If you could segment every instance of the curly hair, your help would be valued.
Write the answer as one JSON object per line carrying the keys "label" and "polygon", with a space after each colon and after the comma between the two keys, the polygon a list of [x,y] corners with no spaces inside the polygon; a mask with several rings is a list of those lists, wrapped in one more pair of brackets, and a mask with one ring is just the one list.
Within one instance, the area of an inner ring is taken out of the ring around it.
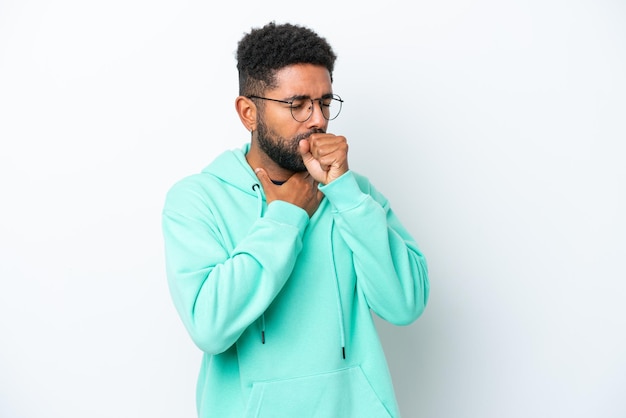
{"label": "curly hair", "polygon": [[336,55],[327,41],[310,29],[302,26],[287,23],[278,25],[273,21],[262,27],[253,29],[239,41],[236,56],[239,75],[239,95],[260,95],[268,88],[276,87],[276,81],[275,76],[277,71],[289,65],[304,63],[325,66],[328,70],[332,81],[332,77]]}

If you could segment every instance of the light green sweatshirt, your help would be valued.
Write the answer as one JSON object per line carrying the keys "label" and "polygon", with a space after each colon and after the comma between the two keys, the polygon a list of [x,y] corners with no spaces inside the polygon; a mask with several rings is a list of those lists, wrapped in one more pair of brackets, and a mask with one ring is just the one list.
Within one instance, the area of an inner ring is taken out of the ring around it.
{"label": "light green sweatshirt", "polygon": [[167,194],[163,212],[163,227],[168,282],[174,304],[191,338],[204,353],[197,386],[198,417],[336,418],[398,417],[399,413],[388,368],[370,310],[393,324],[404,325],[412,322],[423,312],[430,292],[426,263],[415,242],[393,213],[386,199],[363,177],[351,171],[327,185],[319,186],[325,196],[318,209],[310,219],[304,210],[287,202],[275,201],[267,206],[261,184],[245,159],[247,143],[243,148],[225,152],[201,172],[183,179],[174,185]]}

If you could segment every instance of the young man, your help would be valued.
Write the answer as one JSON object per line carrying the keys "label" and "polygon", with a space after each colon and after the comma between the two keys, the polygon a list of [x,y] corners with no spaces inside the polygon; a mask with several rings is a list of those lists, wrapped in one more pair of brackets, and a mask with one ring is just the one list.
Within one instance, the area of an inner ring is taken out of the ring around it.
{"label": "young man", "polygon": [[288,24],[278,25],[272,22],[245,35],[238,44],[239,95],[234,104],[242,123],[252,136],[243,148],[225,152],[201,172],[180,180],[168,193],[162,214],[168,281],[175,306],[194,343],[204,352],[197,388],[197,405],[199,417],[341,417],[399,417],[390,375],[370,311],[399,326],[413,322],[424,310],[429,291],[426,263],[414,240],[397,219],[385,198],[364,177],[348,169],[346,138],[327,132],[329,122],[339,114],[343,100],[331,90],[336,56],[327,41],[306,27]]}

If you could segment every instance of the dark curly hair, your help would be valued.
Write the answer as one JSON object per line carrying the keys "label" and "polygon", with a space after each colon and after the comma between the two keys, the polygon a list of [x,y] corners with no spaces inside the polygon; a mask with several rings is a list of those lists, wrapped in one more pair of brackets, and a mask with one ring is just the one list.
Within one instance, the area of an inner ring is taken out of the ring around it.
{"label": "dark curly hair", "polygon": [[287,23],[278,25],[273,21],[260,28],[253,29],[239,41],[236,56],[239,75],[239,95],[261,95],[268,88],[276,87],[275,73],[288,65],[304,63],[325,66],[330,73],[331,83],[336,56],[328,42],[310,29],[302,26]]}

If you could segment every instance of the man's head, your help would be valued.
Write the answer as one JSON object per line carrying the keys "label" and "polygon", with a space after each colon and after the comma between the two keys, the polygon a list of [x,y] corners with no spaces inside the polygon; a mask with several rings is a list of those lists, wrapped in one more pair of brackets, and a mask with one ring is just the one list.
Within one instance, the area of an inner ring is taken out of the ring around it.
{"label": "man's head", "polygon": [[332,74],[336,57],[327,41],[308,28],[291,24],[276,25],[272,22],[245,35],[239,43],[237,52],[240,95],[235,103],[243,125],[252,133],[252,146],[248,156],[259,156],[266,164],[274,164],[288,172],[306,171],[298,147],[299,140],[308,138],[312,133],[325,132],[329,121],[341,109],[341,100],[332,92]]}
{"label": "man's head", "polygon": [[313,31],[305,27],[286,23],[278,25],[272,22],[260,28],[253,29],[240,40],[236,55],[239,74],[239,92],[240,96],[262,95],[266,89],[275,87],[277,82],[275,78],[276,71],[294,64],[312,64],[326,67],[331,77],[331,82],[336,56],[328,42]]}

